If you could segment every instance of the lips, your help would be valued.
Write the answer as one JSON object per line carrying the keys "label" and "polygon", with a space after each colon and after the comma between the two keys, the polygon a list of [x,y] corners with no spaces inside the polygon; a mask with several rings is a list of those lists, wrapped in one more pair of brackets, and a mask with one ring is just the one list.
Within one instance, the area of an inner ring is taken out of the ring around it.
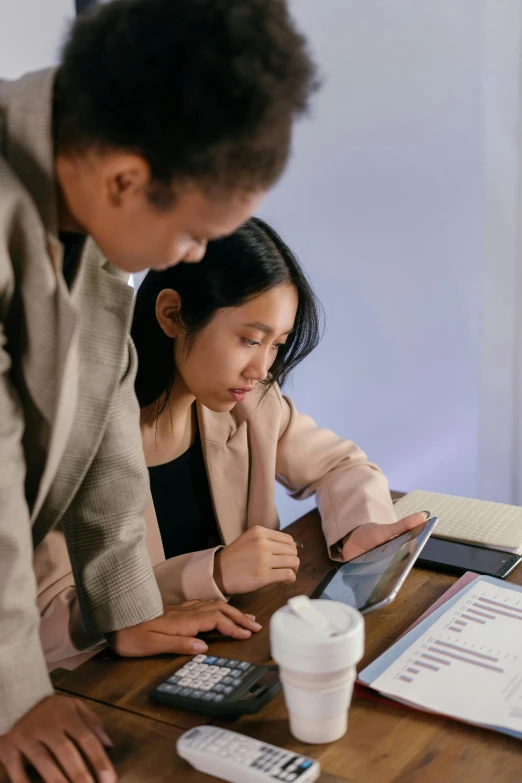
{"label": "lips", "polygon": [[253,391],[253,387],[247,387],[249,388],[228,389],[228,392],[232,398],[236,403],[244,402],[248,393]]}

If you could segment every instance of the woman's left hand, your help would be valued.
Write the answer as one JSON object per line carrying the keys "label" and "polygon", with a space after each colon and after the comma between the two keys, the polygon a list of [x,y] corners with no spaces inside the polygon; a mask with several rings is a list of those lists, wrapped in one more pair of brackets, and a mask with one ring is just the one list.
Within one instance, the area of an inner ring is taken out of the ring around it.
{"label": "woman's left hand", "polygon": [[366,523],[354,529],[345,542],[342,551],[344,561],[348,561],[353,559],[373,548],[379,546],[394,537],[402,534],[426,521],[427,517],[427,512],[420,512],[408,516],[394,523],[388,524],[370,523]]}

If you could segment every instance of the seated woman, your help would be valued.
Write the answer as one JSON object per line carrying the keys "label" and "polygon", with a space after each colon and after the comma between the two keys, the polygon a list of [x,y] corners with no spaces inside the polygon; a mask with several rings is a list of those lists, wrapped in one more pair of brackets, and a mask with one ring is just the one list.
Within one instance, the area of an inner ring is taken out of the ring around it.
{"label": "seated woman", "polygon": [[[294,367],[314,349],[319,339],[319,319],[316,299],[295,257],[275,232],[262,221],[254,218],[230,237],[209,243],[205,259],[198,264],[182,264],[162,272],[149,272],[137,294],[132,333],[140,361],[135,385],[140,406],[144,453],[150,473],[152,497],[146,515],[149,552],[165,605],[193,599],[210,600],[196,609],[212,613],[213,626],[237,638],[245,638],[245,616],[218,601],[228,595],[252,591],[274,582],[293,582],[299,566],[297,547],[291,536],[280,531],[274,496],[276,479],[298,499],[315,493],[331,558],[344,561],[423,521],[425,515],[414,515],[396,523],[386,478],[355,444],[317,426],[311,418],[297,412],[292,402],[281,394],[280,386]],[[50,666],[76,665],[84,659],[75,654],[101,643],[84,633],[64,538],[58,527],[35,551],[35,569],[38,580],[42,643]],[[192,605],[178,611],[195,611]]]}
{"label": "seated woman", "polygon": [[162,594],[169,603],[191,598],[209,599],[250,592],[273,582],[294,582],[299,565],[298,552],[292,537],[280,531],[274,496],[276,479],[297,498],[305,498],[315,492],[329,553],[333,560],[346,560],[423,521],[426,516],[417,514],[397,523],[385,477],[356,445],[318,427],[310,417],[297,412],[291,400],[281,395],[280,387],[294,367],[318,345],[320,329],[318,307],[314,294],[294,255],[270,226],[255,217],[230,237],[209,243],[205,259],[197,265],[182,264],[162,272],[149,272],[138,291],[131,333],[138,353],[137,395],[140,406],[144,452],[150,475],[152,500],[148,513],[150,535],[160,533],[166,560],[155,569]]}

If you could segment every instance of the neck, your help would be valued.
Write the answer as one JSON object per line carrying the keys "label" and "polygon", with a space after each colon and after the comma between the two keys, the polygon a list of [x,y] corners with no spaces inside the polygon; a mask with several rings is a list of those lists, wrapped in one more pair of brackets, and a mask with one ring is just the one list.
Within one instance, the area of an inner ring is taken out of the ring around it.
{"label": "neck", "polygon": [[[177,378],[167,400],[163,397],[141,410],[140,419],[146,459],[149,466],[174,459],[186,451],[193,443],[196,435],[197,424],[196,417],[195,398]],[[161,409],[160,416],[156,414]]]}

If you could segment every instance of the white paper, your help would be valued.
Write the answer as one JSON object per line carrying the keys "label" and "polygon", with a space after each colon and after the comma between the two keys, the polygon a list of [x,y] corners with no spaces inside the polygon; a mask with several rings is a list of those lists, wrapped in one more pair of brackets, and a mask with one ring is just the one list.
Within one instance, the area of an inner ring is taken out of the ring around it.
{"label": "white paper", "polygon": [[372,687],[382,693],[416,705],[470,722],[522,731],[522,594],[509,589],[480,580],[469,587],[457,601],[391,665],[372,683]]}

